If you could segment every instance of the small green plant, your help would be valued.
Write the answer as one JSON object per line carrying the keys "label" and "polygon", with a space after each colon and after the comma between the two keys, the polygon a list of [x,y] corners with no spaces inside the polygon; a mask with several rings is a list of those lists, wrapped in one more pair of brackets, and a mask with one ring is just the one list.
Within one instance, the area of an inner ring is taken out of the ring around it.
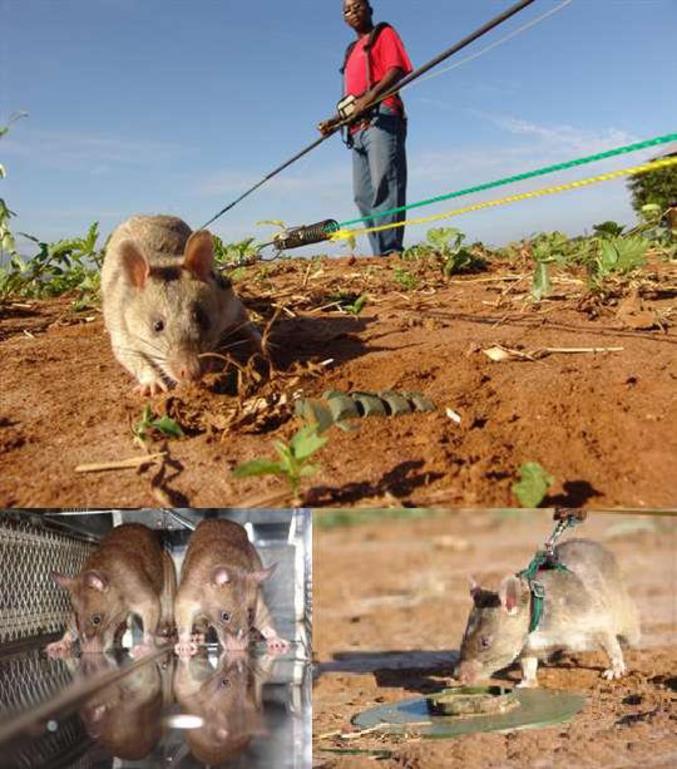
{"label": "small green plant", "polygon": [[350,314],[357,316],[361,313],[362,309],[366,306],[368,299],[367,295],[343,290],[340,290],[329,297],[331,301],[336,302],[340,308]]}
{"label": "small green plant", "polygon": [[446,277],[457,273],[477,271],[486,267],[486,261],[463,244],[466,235],[456,228],[449,228],[434,228],[427,231],[426,236],[426,242],[409,247],[404,253],[403,257],[410,260],[434,258],[440,266],[443,273]]}
{"label": "small green plant", "polygon": [[78,291],[80,303],[89,304],[98,291],[100,267],[103,261],[103,250],[97,250],[96,243],[98,236],[98,222],[94,222],[84,237],[61,240],[53,243],[44,242],[32,236],[22,233],[24,237],[36,244],[39,248],[38,253],[26,261],[18,253],[13,255],[6,266],[0,269],[0,300],[12,295],[35,298],[57,296],[70,291]]}
{"label": "small green plant", "polygon": [[484,268],[486,264],[482,258],[477,256],[463,244],[465,234],[456,228],[435,228],[427,231],[426,238],[438,255],[442,262],[441,267],[443,274],[447,277],[457,273],[473,271]]}
{"label": "small green plant", "polygon": [[396,283],[404,289],[407,290],[412,290],[416,289],[418,285],[418,278],[405,268],[401,267],[397,267],[394,271],[393,277]]}
{"label": "small green plant", "polygon": [[279,461],[263,458],[258,458],[238,465],[233,471],[233,475],[238,478],[245,477],[268,475],[284,476],[289,484],[294,497],[298,497],[301,479],[315,474],[319,468],[309,461],[313,454],[317,451],[327,442],[328,438],[318,435],[317,424],[302,426],[287,444],[280,441],[275,441],[275,449],[279,457]]}
{"label": "small green plant", "polygon": [[350,314],[357,316],[359,315],[366,305],[368,300],[367,295],[361,294],[350,304],[346,304],[343,309]]}
{"label": "small green plant", "polygon": [[134,436],[134,442],[144,446],[151,436],[154,431],[160,433],[163,437],[174,438],[184,437],[184,433],[179,424],[174,420],[167,416],[159,417],[155,416],[150,405],[146,404],[137,423],[132,426],[132,432]]}
{"label": "small green plant", "polygon": [[541,233],[531,240],[531,253],[534,264],[534,271],[532,281],[532,297],[537,302],[550,294],[552,287],[550,276],[550,265],[554,263],[565,264],[570,256],[572,249],[572,243],[563,233],[557,231],[549,233]]}
{"label": "small green plant", "polygon": [[[7,254],[11,260],[18,256],[14,236],[10,228],[9,223],[10,219],[16,215],[14,211],[10,210],[5,201],[4,198],[0,197],[0,264],[2,263],[2,259],[3,254]],[[10,117],[6,126],[0,126],[0,138],[4,136],[9,132],[9,128],[11,124],[22,117],[26,117],[28,113],[24,112],[20,112],[14,114]],[[6,168],[0,163],[0,179],[6,178]]]}
{"label": "small green plant", "polygon": [[606,279],[613,275],[626,275],[642,267],[646,262],[646,253],[650,245],[649,241],[640,235],[631,236],[615,236],[602,238],[598,240],[596,253],[588,265],[589,278],[593,288],[599,288]]}
{"label": "small green plant", "polygon": [[249,237],[237,242],[229,243],[225,243],[218,235],[213,235],[214,249],[214,258],[217,265],[221,267],[232,268],[236,268],[253,263],[258,257],[259,247],[255,242],[255,238]]}
{"label": "small green plant", "polygon": [[513,484],[512,491],[515,496],[523,507],[533,508],[537,507],[541,504],[554,480],[554,479],[538,462],[525,462],[519,469],[519,481]]}

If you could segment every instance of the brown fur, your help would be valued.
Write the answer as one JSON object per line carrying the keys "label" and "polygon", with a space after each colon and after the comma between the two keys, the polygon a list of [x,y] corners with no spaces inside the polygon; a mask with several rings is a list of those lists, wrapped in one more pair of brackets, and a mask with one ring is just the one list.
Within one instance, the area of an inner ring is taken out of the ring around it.
{"label": "brown fur", "polygon": [[612,554],[599,544],[588,540],[572,539],[554,548],[560,561],[568,567],[568,571],[542,570],[536,576],[545,588],[543,613],[538,627],[530,634],[531,596],[527,581],[512,575],[505,577],[497,594],[475,586],[470,590],[474,602],[462,643],[458,672],[462,681],[467,682],[486,677],[518,660],[522,663],[525,685],[536,685],[537,662],[559,650],[579,651],[601,647],[607,652],[611,665],[604,677],[613,678],[623,675],[625,666],[618,640],[634,645],[639,639],[638,613],[624,586],[618,566]]}
{"label": "brown fur", "polygon": [[182,711],[201,716],[205,724],[202,728],[188,731],[186,738],[193,754],[198,760],[211,765],[220,765],[227,759],[235,756],[247,747],[253,736],[263,732],[263,721],[261,715],[261,691],[269,672],[265,667],[265,657],[255,666],[254,661],[241,653],[233,655],[223,655],[216,670],[211,667],[205,657],[199,657],[180,661],[174,679],[174,693]]}
{"label": "brown fur", "polygon": [[78,638],[84,651],[105,651],[116,644],[130,614],[136,614],[143,622],[144,641],[149,643],[156,634],[168,635],[172,631],[173,621],[171,607],[176,588],[174,568],[169,555],[163,551],[155,532],[142,524],[125,524],[115,528],[102,539],[97,549],[89,556],[80,574],[74,577],[53,574],[55,581],[69,591],[73,608],[75,629],[68,630],[60,643],[72,641]]}
{"label": "brown fur", "polygon": [[273,626],[271,618],[262,596],[261,584],[273,570],[263,568],[259,555],[249,541],[243,527],[231,521],[218,519],[202,521],[192,535],[181,572],[181,578],[175,606],[175,613],[180,641],[186,641],[190,636],[195,623],[202,620],[215,629],[222,647],[234,649],[247,648],[252,627],[262,631]]}
{"label": "brown fur", "polygon": [[239,328],[258,343],[260,336],[250,323],[245,308],[234,294],[231,284],[214,273],[212,236],[206,231],[192,232],[185,222],[174,216],[134,216],[117,227],[108,242],[101,278],[104,318],[116,358],[137,379],[142,390],[154,392],[172,383],[199,379],[203,372],[201,355],[215,350],[223,334],[230,329]]}

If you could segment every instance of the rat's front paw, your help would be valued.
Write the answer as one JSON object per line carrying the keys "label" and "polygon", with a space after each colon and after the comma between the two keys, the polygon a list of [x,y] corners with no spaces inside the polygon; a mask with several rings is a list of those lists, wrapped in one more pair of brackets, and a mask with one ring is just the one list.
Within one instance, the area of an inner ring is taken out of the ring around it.
{"label": "rat's front paw", "polygon": [[625,665],[622,665],[617,667],[608,669],[603,672],[602,675],[603,678],[609,681],[613,680],[617,680],[623,677],[627,673]]}
{"label": "rat's front paw", "polygon": [[141,382],[134,388],[134,392],[143,396],[153,396],[162,392],[168,392],[168,387],[162,378],[159,377],[154,380],[149,382]]}
{"label": "rat's front paw", "polygon": [[277,655],[286,653],[289,650],[290,646],[289,642],[285,639],[277,636],[266,639],[268,653],[269,652]]}
{"label": "rat's front paw", "polygon": [[45,650],[48,656],[54,659],[69,656],[71,655],[73,645],[71,641],[65,640],[64,639],[50,643],[46,646]]}
{"label": "rat's front paw", "polygon": [[192,640],[184,641],[180,641],[174,646],[174,650],[177,655],[181,658],[185,658],[193,656],[198,653],[198,647],[196,643]]}

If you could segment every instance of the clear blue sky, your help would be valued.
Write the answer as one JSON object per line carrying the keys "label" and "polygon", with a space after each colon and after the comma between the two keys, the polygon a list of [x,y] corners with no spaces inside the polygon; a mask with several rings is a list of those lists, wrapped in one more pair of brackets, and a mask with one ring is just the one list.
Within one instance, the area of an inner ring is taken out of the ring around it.
{"label": "clear blue sky", "polygon": [[[96,219],[104,235],[131,213],[175,213],[196,228],[274,167],[317,138],[315,123],[332,113],[341,88],[338,68],[352,33],[341,17],[342,0],[266,0],[244,3],[221,0],[0,0],[0,126],[14,111],[27,110],[29,117],[15,123],[0,143],[0,161],[7,169],[0,192],[17,215],[13,227],[48,240],[80,234]],[[677,0],[574,0],[533,28],[453,70],[414,85],[403,94],[409,114],[410,202],[499,177],[677,130]],[[334,136],[217,221],[212,229],[229,242],[251,234],[262,240],[272,229],[255,225],[259,219],[283,219],[289,226],[331,217],[341,220],[354,217],[349,152]],[[623,180],[448,220],[474,238],[498,245],[540,230],[560,229],[573,235],[606,218],[634,222]],[[399,30],[417,67],[511,5],[511,0],[373,0],[376,20],[387,20]],[[512,187],[416,210],[416,215],[440,212],[461,204],[631,165],[653,154],[643,152]],[[538,0],[532,6],[439,67],[454,64],[561,4],[561,0]],[[407,245],[424,239],[427,226],[407,230]],[[368,251],[365,238],[358,250]]]}

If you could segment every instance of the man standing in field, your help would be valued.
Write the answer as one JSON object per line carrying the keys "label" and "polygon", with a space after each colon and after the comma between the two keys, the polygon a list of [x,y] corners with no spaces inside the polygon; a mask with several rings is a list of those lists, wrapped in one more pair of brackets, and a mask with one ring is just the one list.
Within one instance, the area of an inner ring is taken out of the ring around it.
{"label": "man standing in field", "polygon": [[[378,104],[373,104],[413,69],[410,60],[398,33],[389,25],[384,23],[374,26],[372,19],[373,11],[368,0],[343,0],[343,15],[346,22],[354,31],[357,39],[348,47],[342,69],[344,80],[344,96],[354,96],[351,115],[354,119],[348,129],[348,145],[352,150],[354,199],[367,227],[390,224],[404,220],[404,212],[378,216],[382,212],[405,205],[407,174],[405,146],[406,134],[406,120],[403,103],[398,94],[388,97]],[[386,255],[403,252],[404,227],[396,227],[369,234],[370,244],[374,255]],[[341,116],[337,115],[320,123],[318,129],[326,136],[341,120]]]}

